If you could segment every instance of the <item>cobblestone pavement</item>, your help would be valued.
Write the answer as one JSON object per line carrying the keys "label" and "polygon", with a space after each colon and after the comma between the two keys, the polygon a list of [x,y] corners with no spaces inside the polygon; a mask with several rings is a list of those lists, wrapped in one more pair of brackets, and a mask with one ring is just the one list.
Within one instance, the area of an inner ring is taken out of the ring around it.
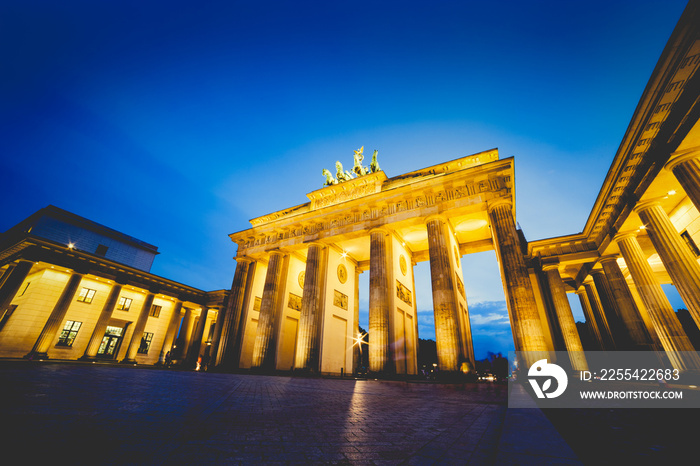
{"label": "cobblestone pavement", "polygon": [[0,362],[0,417],[3,427],[1,444],[5,452],[20,452],[21,463],[45,461],[85,464],[261,464],[343,463],[348,464],[478,464],[527,463],[577,464],[576,457],[538,410],[506,410],[507,386],[489,384],[442,385],[368,380],[348,380],[203,373],[85,364]]}

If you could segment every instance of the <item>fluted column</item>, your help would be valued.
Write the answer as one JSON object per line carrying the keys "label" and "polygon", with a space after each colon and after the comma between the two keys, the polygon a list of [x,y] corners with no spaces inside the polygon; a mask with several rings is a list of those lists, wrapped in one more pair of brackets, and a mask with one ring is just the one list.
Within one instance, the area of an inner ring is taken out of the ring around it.
{"label": "fluted column", "polygon": [[229,296],[223,317],[223,321],[216,351],[216,365],[228,369],[234,369],[238,368],[240,357],[240,348],[242,347],[243,329],[247,315],[245,307],[246,299],[246,291],[252,283],[256,264],[249,259],[241,257],[236,257],[237,263]]}
{"label": "fluted column", "polygon": [[54,307],[37,340],[33,348],[25,357],[29,359],[47,358],[47,352],[58,332],[69,307],[80,284],[83,275],[74,271],[71,275],[62,293]]}
{"label": "fluted column", "polygon": [[602,305],[599,296],[592,278],[588,278],[583,284],[587,296],[591,307],[593,316],[601,335],[603,344],[603,349],[609,351],[617,349]]}
{"label": "fluted column", "polygon": [[252,362],[252,367],[273,370],[276,364],[277,316],[283,285],[282,280],[285,258],[281,251],[272,251],[270,254],[262,298]]}
{"label": "fluted column", "polygon": [[674,311],[661,287],[655,279],[653,272],[634,234],[617,235],[614,239],[617,243],[624,258],[639,294],[646,307],[660,341],[674,368],[681,370],[695,370],[700,369],[700,360],[676,316]]}
{"label": "fluted column", "polygon": [[114,310],[117,304],[118,299],[122,289],[122,284],[115,284],[111,289],[107,299],[104,304],[92,333],[84,354],[80,359],[87,360],[92,360],[96,358],[99,347],[104,337],[107,326]]}
{"label": "fluted column", "polygon": [[323,298],[327,252],[325,246],[319,243],[311,243],[308,248],[304,279],[297,346],[294,368],[315,371],[320,371],[320,330],[322,313],[324,309]]}
{"label": "fluted column", "polygon": [[389,233],[383,230],[371,230],[370,235],[370,278],[369,335],[369,371],[390,373],[395,371],[390,343],[390,322],[391,312],[389,300],[390,287],[389,278],[390,270],[388,245],[389,239]]}
{"label": "fluted column", "polygon": [[355,342],[353,345],[353,373],[357,374],[361,367],[361,357],[362,351],[361,346],[361,342],[356,340],[360,337],[359,320],[359,279],[360,271],[357,266],[355,269],[354,296],[354,332],[353,337],[355,338]]}
{"label": "fluted column", "polygon": [[552,300],[561,331],[565,346],[569,356],[573,369],[576,371],[588,370],[587,364],[583,349],[566,293],[557,265],[551,264],[543,267],[551,293]]}
{"label": "fluted column", "polygon": [[459,310],[455,293],[454,274],[450,259],[449,240],[445,222],[442,218],[432,218],[427,221],[428,240],[432,289],[438,365],[441,371],[458,371],[462,361],[466,360],[465,356],[461,350],[463,346],[460,328]]}
{"label": "fluted column", "polygon": [[630,339],[633,347],[648,349],[652,341],[645,324],[632,296],[625,278],[621,271],[617,261],[617,255],[603,256],[600,261],[602,266],[613,296],[616,302],[620,317]]}
{"label": "fluted column", "polygon": [[185,307],[185,312],[181,323],[179,332],[172,352],[172,356],[174,360],[182,361],[186,355],[190,339],[190,334],[189,329],[192,316],[192,311],[189,307]]}
{"label": "fluted column", "polygon": [[[172,350],[172,348],[180,320],[180,315],[183,303],[179,300],[177,300],[173,309],[163,342],[159,355],[159,363],[163,363],[165,355]],[[172,352],[171,357],[172,359]]]}
{"label": "fluted column", "polygon": [[696,208],[700,211],[700,147],[695,147],[688,150],[678,152],[673,154],[667,163],[665,168],[671,171],[679,182]]}
{"label": "fluted column", "polygon": [[700,327],[700,265],[658,202],[646,202],[638,205],[635,209],[646,227],[646,231],[651,240],[674,284],[696,324]]}
{"label": "fluted column", "polygon": [[587,295],[585,288],[581,287],[575,292],[579,298],[589,329],[597,347],[595,349],[603,350],[604,346],[600,330],[594,316],[590,301]]}
{"label": "fluted column", "polygon": [[593,269],[591,273],[602,307],[606,319],[617,350],[630,350],[632,345],[630,338],[625,327],[623,326],[617,304],[607,277],[602,269]]}
{"label": "fluted column", "polygon": [[125,357],[122,361],[122,363],[129,363],[136,364],[135,358],[143,336],[143,332],[145,328],[151,307],[153,303],[155,295],[154,293],[149,292],[145,299],[134,327],[130,342]]}
{"label": "fluted column", "polygon": [[209,310],[206,306],[202,306],[201,309],[199,318],[193,335],[193,339],[187,352],[186,362],[189,366],[194,367],[199,356],[204,332],[206,327],[206,322]]}
{"label": "fluted column", "polygon": [[543,358],[547,357],[547,347],[529,275],[520,246],[520,242],[516,230],[511,204],[507,202],[500,202],[489,205],[489,217],[501,271],[516,351],[541,352],[540,357],[535,353],[530,354],[531,358],[539,357]]}
{"label": "fluted column", "polygon": [[20,260],[17,265],[7,272],[4,282],[0,288],[0,318],[4,313],[4,312],[10,305],[23,282],[29,274],[34,263],[30,261]]}

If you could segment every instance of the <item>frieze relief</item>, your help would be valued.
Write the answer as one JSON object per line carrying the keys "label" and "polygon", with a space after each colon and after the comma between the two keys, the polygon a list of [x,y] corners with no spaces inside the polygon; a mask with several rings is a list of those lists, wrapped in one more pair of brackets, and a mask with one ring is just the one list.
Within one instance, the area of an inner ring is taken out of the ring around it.
{"label": "frieze relief", "polygon": [[416,195],[389,203],[369,206],[360,210],[329,216],[328,220],[302,225],[297,224],[281,231],[274,231],[260,237],[237,240],[239,251],[259,246],[271,245],[280,241],[311,235],[357,223],[383,218],[401,212],[414,210],[435,205],[467,198],[480,196],[486,193],[495,193],[501,196],[508,195],[512,189],[511,175],[500,175],[477,181],[472,181],[425,194]]}

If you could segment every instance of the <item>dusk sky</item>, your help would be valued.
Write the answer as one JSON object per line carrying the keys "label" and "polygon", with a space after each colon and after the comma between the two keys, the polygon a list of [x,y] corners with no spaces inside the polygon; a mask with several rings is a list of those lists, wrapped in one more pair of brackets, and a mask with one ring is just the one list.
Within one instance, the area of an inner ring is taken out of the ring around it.
{"label": "dusk sky", "polygon": [[[0,231],[4,231],[49,203],[160,247],[152,273],[205,290],[231,288],[237,246],[226,235],[249,227],[249,219],[308,201],[306,193],[323,187],[322,168],[331,168],[337,160],[350,165],[354,149],[364,146],[366,155],[377,149],[381,167],[389,177],[497,147],[501,158],[515,156],[516,218],[529,241],[582,231],[595,199],[649,77],[687,2],[674,0],[640,1],[283,2],[279,1],[166,2],[20,1],[0,3],[0,213]],[[462,257],[477,359],[513,346],[495,253],[490,252]],[[435,338],[428,262],[415,267],[420,338]],[[361,325],[367,329],[368,273],[361,274]],[[674,307],[685,307],[675,291],[665,286]],[[576,298],[572,307],[577,320],[584,320]]]}

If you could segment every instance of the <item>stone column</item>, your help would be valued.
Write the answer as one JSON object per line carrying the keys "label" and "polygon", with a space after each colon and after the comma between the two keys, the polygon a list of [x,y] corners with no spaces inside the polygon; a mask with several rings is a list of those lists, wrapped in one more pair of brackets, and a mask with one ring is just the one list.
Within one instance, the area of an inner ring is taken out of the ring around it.
{"label": "stone column", "polygon": [[[161,350],[159,356],[159,363],[163,363],[166,354],[172,350],[173,343],[178,329],[178,325],[180,322],[180,315],[183,303],[179,300],[177,300],[173,309]],[[172,358],[172,352],[171,354],[171,360]]]}
{"label": "stone column", "polygon": [[201,309],[199,318],[193,335],[193,339],[187,353],[186,362],[190,367],[195,367],[198,358],[200,354],[203,336],[206,326],[206,322],[209,310],[206,306],[202,306]]}
{"label": "stone column", "polygon": [[48,359],[47,353],[60,327],[82,279],[82,274],[75,272],[71,275],[62,293],[54,307],[33,348],[25,357],[29,359]]}
{"label": "stone column", "polygon": [[551,293],[552,300],[560,327],[565,346],[569,356],[573,370],[577,371],[588,370],[587,364],[583,349],[570,306],[566,294],[565,288],[558,269],[558,265],[554,264],[544,265],[543,268]]}
{"label": "stone column", "polygon": [[441,371],[459,371],[462,362],[467,359],[461,350],[463,346],[458,305],[455,293],[454,273],[450,257],[449,240],[445,222],[442,218],[429,218],[427,222],[428,240],[435,326],[438,365]]}
{"label": "stone column", "polygon": [[697,159],[700,157],[700,147],[695,147],[688,150],[674,153],[664,167],[671,171],[679,182],[696,208],[700,211],[700,160]]}
{"label": "stone column", "polygon": [[151,307],[154,301],[155,293],[149,292],[146,297],[134,327],[131,339],[125,357],[121,362],[126,363],[136,364],[135,358],[143,337],[143,332],[145,328]]}
{"label": "stone column", "polygon": [[645,202],[638,205],[635,209],[642,221],[646,226],[646,230],[667,271],[696,324],[700,327],[700,265],[658,202]]}
{"label": "stone column", "polygon": [[591,307],[593,316],[601,335],[603,344],[603,349],[607,351],[612,351],[617,349],[602,305],[599,296],[592,278],[588,278],[583,284],[585,290]]}
{"label": "stone column", "polygon": [[316,372],[320,372],[320,335],[321,319],[324,308],[323,297],[323,291],[325,287],[327,254],[325,246],[320,243],[311,243],[308,247],[304,279],[297,345],[294,365],[295,369],[307,370]]}
{"label": "stone column", "polygon": [[94,328],[84,354],[80,359],[83,360],[92,360],[96,359],[97,353],[100,345],[104,337],[107,326],[118,301],[118,299],[122,289],[122,285],[117,283],[111,289],[107,299],[105,302]]}
{"label": "stone column", "polygon": [[627,283],[622,273],[618,264],[616,255],[609,255],[601,258],[600,262],[602,266],[613,296],[616,302],[620,317],[633,346],[642,349],[649,349],[652,341],[642,317],[637,308]]}
{"label": "stone column", "polygon": [[659,284],[655,279],[653,272],[634,234],[621,234],[614,238],[618,245],[630,272],[640,296],[645,305],[661,343],[669,358],[674,368],[681,370],[700,370],[700,360],[676,316],[672,307]]}
{"label": "stone column", "polygon": [[390,297],[391,287],[389,282],[390,278],[389,261],[390,254],[388,250],[389,233],[381,228],[370,231],[370,261],[369,326],[369,370],[375,372],[394,373],[395,369],[391,347],[390,318],[393,311],[390,307]]}
{"label": "stone column", "polygon": [[285,257],[283,253],[277,250],[270,253],[266,277],[262,296],[260,313],[252,359],[252,367],[270,370],[274,370],[276,365],[276,345],[278,334],[277,320],[280,300],[284,285],[283,281]]}
{"label": "stone column", "polygon": [[173,359],[176,359],[182,361],[186,355],[190,339],[189,329],[192,316],[191,308],[185,307],[185,313],[180,326],[180,330],[172,353]]}
{"label": "stone column", "polygon": [[255,269],[255,265],[250,259],[243,257],[236,257],[236,263],[237,263],[229,296],[222,320],[221,334],[218,339],[219,341],[216,353],[216,365],[229,369],[234,369],[238,368],[240,356],[239,350],[241,343],[239,340],[239,330],[243,324],[244,320],[244,314],[245,294],[248,281],[252,282],[253,277],[251,271]]}
{"label": "stone column", "polygon": [[489,205],[489,218],[500,267],[516,350],[531,352],[527,361],[528,367],[537,360],[548,357],[547,347],[532,286],[516,230],[512,209],[510,201],[498,201]]}
{"label": "stone column", "polygon": [[594,317],[593,311],[585,289],[582,287],[575,292],[578,296],[591,334],[597,347],[593,349],[604,350],[603,340],[597,323]]}
{"label": "stone column", "polygon": [[7,276],[4,282],[0,288],[0,318],[4,313],[4,312],[10,305],[22,284],[30,272],[34,263],[26,260],[20,260],[16,266],[14,266]]}
{"label": "stone column", "polygon": [[616,349],[621,350],[628,350],[632,348],[631,340],[622,323],[617,304],[607,277],[602,269],[593,269],[591,273],[602,307],[611,334],[613,338]]}
{"label": "stone column", "polygon": [[358,340],[360,336],[359,321],[359,278],[360,272],[357,266],[355,270],[354,297],[354,335],[353,335],[355,343],[353,345],[353,373],[357,374],[361,367],[361,357],[362,351],[361,347],[362,343]]}

